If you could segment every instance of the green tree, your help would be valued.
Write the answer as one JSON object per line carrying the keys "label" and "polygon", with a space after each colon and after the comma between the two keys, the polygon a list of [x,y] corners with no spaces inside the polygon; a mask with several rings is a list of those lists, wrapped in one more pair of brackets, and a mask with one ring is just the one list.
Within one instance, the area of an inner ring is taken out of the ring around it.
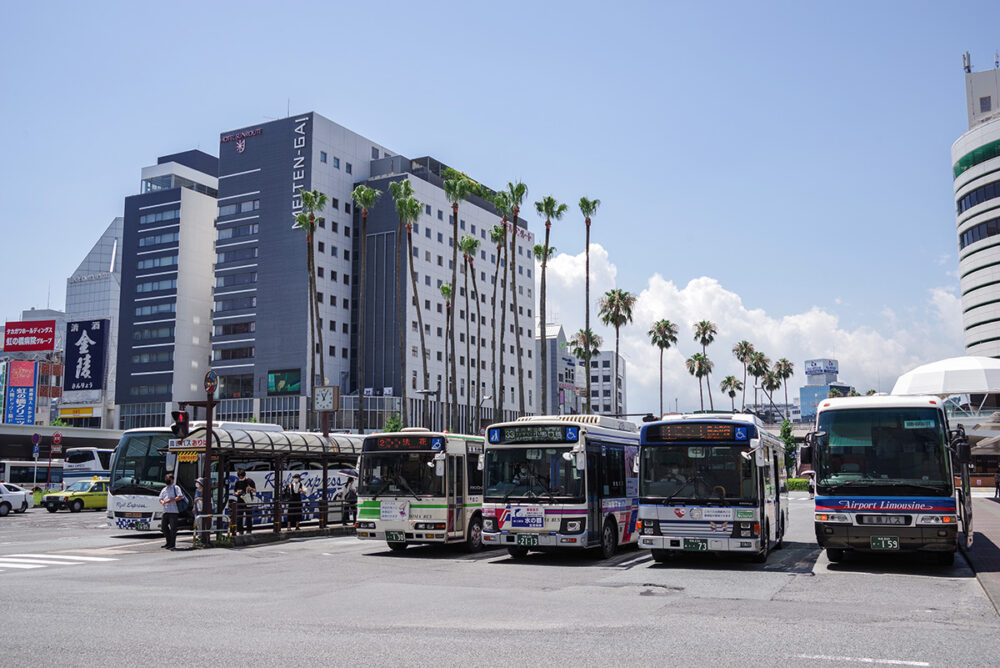
{"label": "green tree", "polygon": [[761,380],[769,371],[771,362],[767,356],[761,351],[754,351],[751,356],[748,366],[748,370],[751,376],[755,379],[754,388],[754,411],[758,409],[757,391]]}
{"label": "green tree", "polygon": [[703,380],[711,370],[711,363],[704,353],[695,353],[686,360],[685,364],[688,371],[691,375],[697,378],[699,383],[700,405],[700,410],[704,412],[704,403]]}
{"label": "green tree", "polygon": [[[694,340],[702,345],[702,353],[707,357],[707,346],[713,342],[718,329],[715,324],[707,320],[703,320],[694,325]],[[706,384],[710,401],[710,409],[714,411],[714,402],[712,396],[709,374],[706,372]]]}
{"label": "green tree", "polygon": [[322,212],[328,200],[328,196],[316,190],[310,191],[301,190],[302,204],[302,211],[296,215],[296,225],[306,232],[307,250],[307,268],[309,275],[308,289],[311,338],[310,346],[312,365],[310,375],[310,397],[315,395],[314,389],[316,384],[316,358],[319,357],[319,377],[325,379],[325,356],[323,352],[323,333],[320,321],[317,291],[314,246],[315,233],[319,219],[317,214]]}
{"label": "green tree", "polygon": [[507,261],[507,267],[510,277],[507,288],[510,292],[512,299],[518,375],[518,392],[519,398],[518,411],[523,414],[526,410],[524,391],[525,385],[524,381],[522,349],[522,340],[517,301],[516,270],[516,255],[517,223],[521,205],[528,192],[527,186],[521,182],[512,183],[508,182],[508,192],[511,208],[511,233],[510,258],[514,261]]}
{"label": "green tree", "polygon": [[352,198],[356,209],[360,209],[362,221],[359,243],[359,250],[360,258],[355,258],[359,261],[358,284],[358,294],[357,305],[359,314],[356,334],[357,340],[356,371],[358,398],[358,426],[361,434],[367,426],[367,417],[364,407],[363,397],[364,379],[364,330],[366,311],[366,301],[365,297],[366,285],[367,239],[367,218],[370,210],[374,208],[382,192],[362,184],[357,186],[352,193]]}
{"label": "green tree", "polygon": [[[473,424],[473,429],[468,433],[478,433],[482,421],[481,410],[482,399],[480,398],[482,391],[482,384],[481,377],[482,363],[481,359],[483,345],[481,333],[482,318],[480,305],[482,300],[479,294],[478,285],[475,270],[475,257],[480,245],[479,238],[469,235],[464,235],[459,246],[463,253],[467,267],[466,276],[466,283],[468,282],[468,274],[472,275],[474,301],[476,305],[476,322],[477,326],[476,347],[477,354],[475,361],[476,374],[475,387],[475,420]],[[468,342],[469,336],[469,330],[467,325],[466,337]],[[468,297],[466,308],[468,317]],[[466,294],[468,295],[468,286],[466,285]],[[470,391],[470,398],[474,395]]]}
{"label": "green tree", "polygon": [[[538,336],[541,343],[541,359],[540,364],[542,368],[542,373],[539,381],[542,387],[539,413],[544,414],[548,413],[547,392],[548,386],[546,361],[547,355],[546,334],[546,311],[543,298],[540,304],[540,320],[541,326]],[[548,258],[556,252],[555,247],[549,246],[547,252],[544,244],[535,244],[532,251],[532,256],[543,263],[543,268]]]}
{"label": "green tree", "polygon": [[[419,299],[415,267],[412,261],[413,253],[413,228],[423,211],[423,204],[411,196],[406,200],[405,209],[405,224],[407,243],[407,255],[415,310],[417,315],[424,389],[429,389],[430,379],[428,369],[428,363],[429,353],[426,345],[422,314],[423,308]],[[404,401],[406,396],[405,359],[405,350],[401,349],[401,376]],[[424,422],[429,421],[429,403],[425,394],[424,409]],[[404,321],[400,321],[400,331],[405,332]]]}
{"label": "green tree", "polygon": [[[503,421],[504,387],[505,365],[503,359],[506,323],[506,288],[501,294],[499,337],[496,334],[497,298],[497,291],[501,284],[500,271],[501,267],[505,266],[503,257],[506,252],[507,219],[509,214],[509,206],[505,202],[507,193],[498,193],[492,201],[502,217],[502,223],[492,228],[490,234],[491,241],[496,245],[496,260],[494,269],[493,288],[491,307],[491,326],[495,334],[491,338],[491,343],[493,383],[493,421],[498,422]],[[497,342],[499,338],[499,363],[497,358]],[[497,373],[497,365],[499,364],[499,377]]]}
{"label": "green tree", "polygon": [[589,361],[594,353],[603,345],[603,339],[589,330],[580,329],[569,342],[571,346],[572,353],[577,359],[581,360],[587,380],[587,392],[584,404],[584,412],[588,414],[592,412],[590,389],[590,370]]}
{"label": "green tree", "polygon": [[561,220],[568,208],[567,204],[559,203],[553,196],[546,196],[535,202],[536,213],[545,219],[545,232],[544,241],[540,256],[536,246],[536,257],[541,258],[540,299],[540,317],[542,333],[541,358],[541,412],[547,411],[548,381],[547,345],[545,345],[546,311],[546,287],[547,261],[553,249],[550,249],[551,220]]}
{"label": "green tree", "polygon": [[794,374],[794,364],[785,358],[781,358],[774,364],[774,372],[776,376],[781,382],[784,387],[785,403],[785,419],[787,420],[789,416],[789,410],[787,389],[787,380]]}
{"label": "green tree", "polygon": [[404,426],[403,422],[399,414],[395,413],[391,413],[386,416],[384,426],[384,431],[389,433],[394,432],[398,432],[402,430]]}
{"label": "green tree", "polygon": [[796,455],[796,446],[791,423],[787,418],[782,423],[779,436],[785,445],[785,461],[786,467],[790,472],[793,468]]}
{"label": "green tree", "polygon": [[781,387],[781,380],[774,369],[768,369],[762,376],[761,386],[767,396],[773,413],[781,414],[777,410],[773,400],[773,392]]}
{"label": "green tree", "polygon": [[739,379],[734,376],[728,375],[720,382],[720,390],[728,394],[731,399],[731,407],[734,414],[735,412],[735,403],[734,401],[736,393],[743,389],[743,385]]}
{"label": "green tree", "polygon": [[732,351],[737,360],[742,363],[744,372],[743,376],[742,407],[745,410],[746,385],[748,365],[755,351],[754,346],[746,340],[742,340],[734,345]]}
{"label": "green tree", "polygon": [[844,396],[842,391],[836,388],[831,388],[828,393],[828,398],[838,398]]}
{"label": "green tree", "polygon": [[[591,219],[600,206],[600,199],[589,200],[585,197],[580,197],[579,208],[585,220],[585,326],[583,331],[591,332],[590,318],[590,276],[589,267]],[[591,388],[590,357],[585,360],[586,376],[587,412],[590,413],[590,396]]]}
{"label": "green tree", "polygon": [[[408,179],[389,183],[389,188],[393,199],[398,218],[398,223],[395,247],[395,258],[396,276],[395,297],[399,327],[400,371],[402,405],[401,410],[401,420],[404,425],[409,424],[408,419],[405,353],[405,312],[406,290],[403,281],[403,264],[402,249],[405,225],[410,214],[409,210],[413,192],[412,187]],[[417,304],[417,316],[421,319],[421,312],[419,306],[419,301],[414,292],[414,299]],[[423,327],[421,322],[420,326],[421,346],[423,350]],[[412,262],[408,262],[410,266],[412,271]]]}
{"label": "green tree", "polygon": [[600,302],[600,317],[603,323],[615,327],[615,371],[613,387],[613,394],[616,416],[620,412],[618,407],[619,359],[620,335],[620,328],[633,320],[633,310],[636,300],[635,295],[620,289],[612,289],[605,293]]}
{"label": "green tree", "polygon": [[[447,321],[450,321],[451,312],[453,304],[453,290],[450,284],[445,283],[441,285],[440,292],[445,302]],[[446,428],[455,431],[455,423],[457,419],[457,411],[455,406],[449,402],[446,402],[448,406],[446,421]],[[450,338],[451,337],[445,336],[445,358],[448,359]],[[453,377],[448,381],[453,384],[457,383],[457,379]],[[450,353],[454,356],[454,349]],[[449,388],[446,387],[446,393]]]}
{"label": "green tree", "polygon": [[662,319],[653,323],[648,333],[652,344],[659,349],[659,378],[660,416],[664,415],[663,398],[663,360],[664,352],[677,342],[677,336],[678,330],[676,325],[667,319]]}
{"label": "green tree", "polygon": [[[461,173],[448,169],[445,173],[443,187],[446,197],[452,206],[452,278],[451,282],[452,286],[457,286],[457,281],[459,242],[459,203],[465,199],[474,189],[473,183]],[[447,329],[450,333],[453,356],[451,360],[451,374],[453,378],[451,398],[454,412],[458,413],[458,389],[457,362],[454,358],[456,349],[457,329],[455,325],[455,312],[452,311]]]}

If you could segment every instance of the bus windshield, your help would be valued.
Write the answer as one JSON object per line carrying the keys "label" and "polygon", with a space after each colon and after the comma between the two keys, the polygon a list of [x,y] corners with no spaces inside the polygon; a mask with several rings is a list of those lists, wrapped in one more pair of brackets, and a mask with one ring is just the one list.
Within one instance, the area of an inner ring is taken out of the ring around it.
{"label": "bus windshield", "polygon": [[757,488],[753,462],[746,459],[740,454],[746,450],[746,444],[719,445],[715,444],[671,444],[659,446],[644,446],[641,451],[641,463],[640,496],[673,499],[680,501],[702,500],[709,501],[715,499],[727,502],[757,503]]}
{"label": "bus windshield", "polygon": [[821,413],[818,422],[820,437],[815,459],[818,489],[826,488],[826,493],[840,493],[845,491],[890,493],[903,496],[917,496],[928,493],[950,494],[951,482],[950,462],[947,456],[945,429],[938,410],[929,408],[894,408],[886,409],[830,410]]}
{"label": "bus windshield", "polygon": [[444,496],[444,477],[436,475],[433,458],[435,453],[425,452],[371,452],[363,455],[361,464],[359,494],[367,496]]}
{"label": "bus windshield", "polygon": [[165,484],[163,480],[166,472],[166,458],[163,451],[169,446],[170,433],[136,433],[124,435],[114,455],[110,477],[112,482],[110,490],[111,494],[137,494],[158,495]]}
{"label": "bus windshield", "polygon": [[569,447],[559,448],[518,448],[490,450],[486,455],[486,464],[484,472],[485,496],[487,501],[505,501],[512,497],[544,498],[565,497],[580,498],[584,497],[583,474],[575,467],[575,458],[566,459],[563,455],[571,452]]}

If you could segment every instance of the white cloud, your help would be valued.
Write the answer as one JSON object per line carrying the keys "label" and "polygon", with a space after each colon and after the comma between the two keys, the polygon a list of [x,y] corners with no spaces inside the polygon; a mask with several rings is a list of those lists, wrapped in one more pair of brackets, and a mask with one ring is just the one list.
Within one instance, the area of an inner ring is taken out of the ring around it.
{"label": "white cloud", "polygon": [[[729,399],[718,390],[719,380],[730,374],[742,379],[743,369],[730,352],[735,342],[746,338],[773,361],[783,356],[793,362],[796,373],[789,381],[789,400],[805,382],[803,360],[829,356],[840,361],[840,379],[864,391],[871,389],[890,391],[898,375],[922,363],[963,354],[960,297],[944,287],[930,290],[924,307],[915,311],[883,308],[883,322],[848,329],[841,326],[837,315],[816,306],[803,313],[778,315],[745,306],[740,296],[709,277],[695,278],[681,288],[657,273],[637,295],[633,324],[622,329],[620,349],[627,362],[629,412],[657,411],[659,406],[659,351],[650,344],[647,332],[653,322],[666,317],[678,326],[678,345],[664,353],[664,408],[673,408],[675,396],[682,411],[699,408],[698,382],[686,372],[683,361],[701,347],[693,341],[692,323],[708,319],[716,324],[720,333],[707,351],[715,366],[711,381],[716,408],[729,407]],[[548,321],[562,324],[568,335],[584,326],[584,253],[577,255],[558,254],[549,262],[547,274]],[[616,270],[603,246],[591,244],[591,325],[604,339],[607,350],[614,347],[614,330],[600,323],[596,306],[602,293],[615,286]],[[751,377],[747,395],[753,394]]]}

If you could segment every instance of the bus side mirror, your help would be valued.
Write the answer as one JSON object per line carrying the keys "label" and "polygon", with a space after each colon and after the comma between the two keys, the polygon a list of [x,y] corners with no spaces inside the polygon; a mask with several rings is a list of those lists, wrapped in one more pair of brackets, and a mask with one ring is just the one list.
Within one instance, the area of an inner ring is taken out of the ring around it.
{"label": "bus side mirror", "polygon": [[801,446],[799,452],[798,460],[799,465],[812,465],[813,444],[808,442]]}
{"label": "bus side mirror", "polygon": [[633,460],[633,465],[632,469],[634,474],[638,475],[640,471],[640,460],[638,456],[638,454]]}
{"label": "bus side mirror", "polygon": [[430,467],[434,467],[436,476],[441,477],[445,475],[445,454],[440,452],[433,456],[432,460],[426,464]]}
{"label": "bus side mirror", "polygon": [[484,470],[485,458],[485,454],[479,454],[477,458],[477,470],[481,471]]}
{"label": "bus side mirror", "polygon": [[168,473],[173,473],[176,469],[177,457],[177,453],[168,451],[166,454],[165,463],[165,468]]}
{"label": "bus side mirror", "polygon": [[956,461],[960,464],[969,464],[971,461],[971,448],[963,425],[959,425],[956,429],[951,432],[951,448],[954,453]]}
{"label": "bus side mirror", "polygon": [[584,451],[576,452],[576,469],[580,471],[584,471],[586,467],[586,456]]}

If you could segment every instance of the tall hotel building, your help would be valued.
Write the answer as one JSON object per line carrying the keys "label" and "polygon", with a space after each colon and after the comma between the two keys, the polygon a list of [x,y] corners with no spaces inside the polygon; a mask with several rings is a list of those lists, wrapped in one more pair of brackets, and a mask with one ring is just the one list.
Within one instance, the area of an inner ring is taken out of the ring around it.
{"label": "tall hotel building", "polygon": [[126,198],[124,209],[115,401],[119,412],[119,427],[124,429],[165,424],[176,401],[204,398],[203,379],[209,367],[212,302],[214,223],[217,213],[217,159],[198,150],[160,157],[156,165],[142,169],[141,193]]}
{"label": "tall hotel building", "polygon": [[[419,423],[422,381],[417,382],[419,335],[409,324],[417,318],[409,279],[404,282],[407,292],[406,337],[407,369],[400,371],[394,287],[397,219],[387,185],[392,181],[410,178],[417,199],[425,204],[413,261],[419,277],[418,298],[423,303],[431,379],[447,378],[443,357],[444,325],[439,284],[450,280],[451,242],[450,207],[441,188],[441,164],[428,158],[411,161],[313,112],[226,132],[220,136],[218,214],[216,222],[212,366],[220,375],[219,416],[226,419],[258,419],[300,429],[315,427],[308,421],[311,359],[306,233],[294,227],[294,216],[303,209],[299,190],[318,190],[330,198],[315,236],[316,277],[323,334],[324,377],[316,382],[340,387],[346,413],[339,414],[335,426],[355,427],[350,417],[359,394],[371,396],[374,409],[397,411],[403,382],[407,382],[413,423]],[[360,215],[354,208],[350,193],[361,182],[384,192],[369,216],[366,273],[365,376],[359,385],[356,373],[358,307],[356,301]],[[495,250],[489,242],[489,228],[500,221],[488,203],[471,198],[460,206],[460,234],[476,234],[482,241],[477,266],[481,293],[489,292]],[[533,373],[532,349],[533,263],[528,252],[532,238],[519,220],[518,269],[519,306],[530,314],[521,318],[526,374]],[[459,318],[460,403],[468,402],[464,323]],[[490,365],[481,353],[470,355],[483,366],[481,376],[490,386],[477,396],[492,396]],[[461,317],[466,317],[461,279],[456,294]],[[483,341],[493,336],[489,324],[483,326]],[[516,368],[515,354],[506,354],[505,362]],[[376,418],[370,418],[368,427],[379,426]]]}
{"label": "tall hotel building", "polygon": [[952,157],[959,246],[959,269],[966,355],[1000,357],[1000,68],[972,73],[968,53],[965,58],[968,118],[969,130],[954,143],[951,150]]}

